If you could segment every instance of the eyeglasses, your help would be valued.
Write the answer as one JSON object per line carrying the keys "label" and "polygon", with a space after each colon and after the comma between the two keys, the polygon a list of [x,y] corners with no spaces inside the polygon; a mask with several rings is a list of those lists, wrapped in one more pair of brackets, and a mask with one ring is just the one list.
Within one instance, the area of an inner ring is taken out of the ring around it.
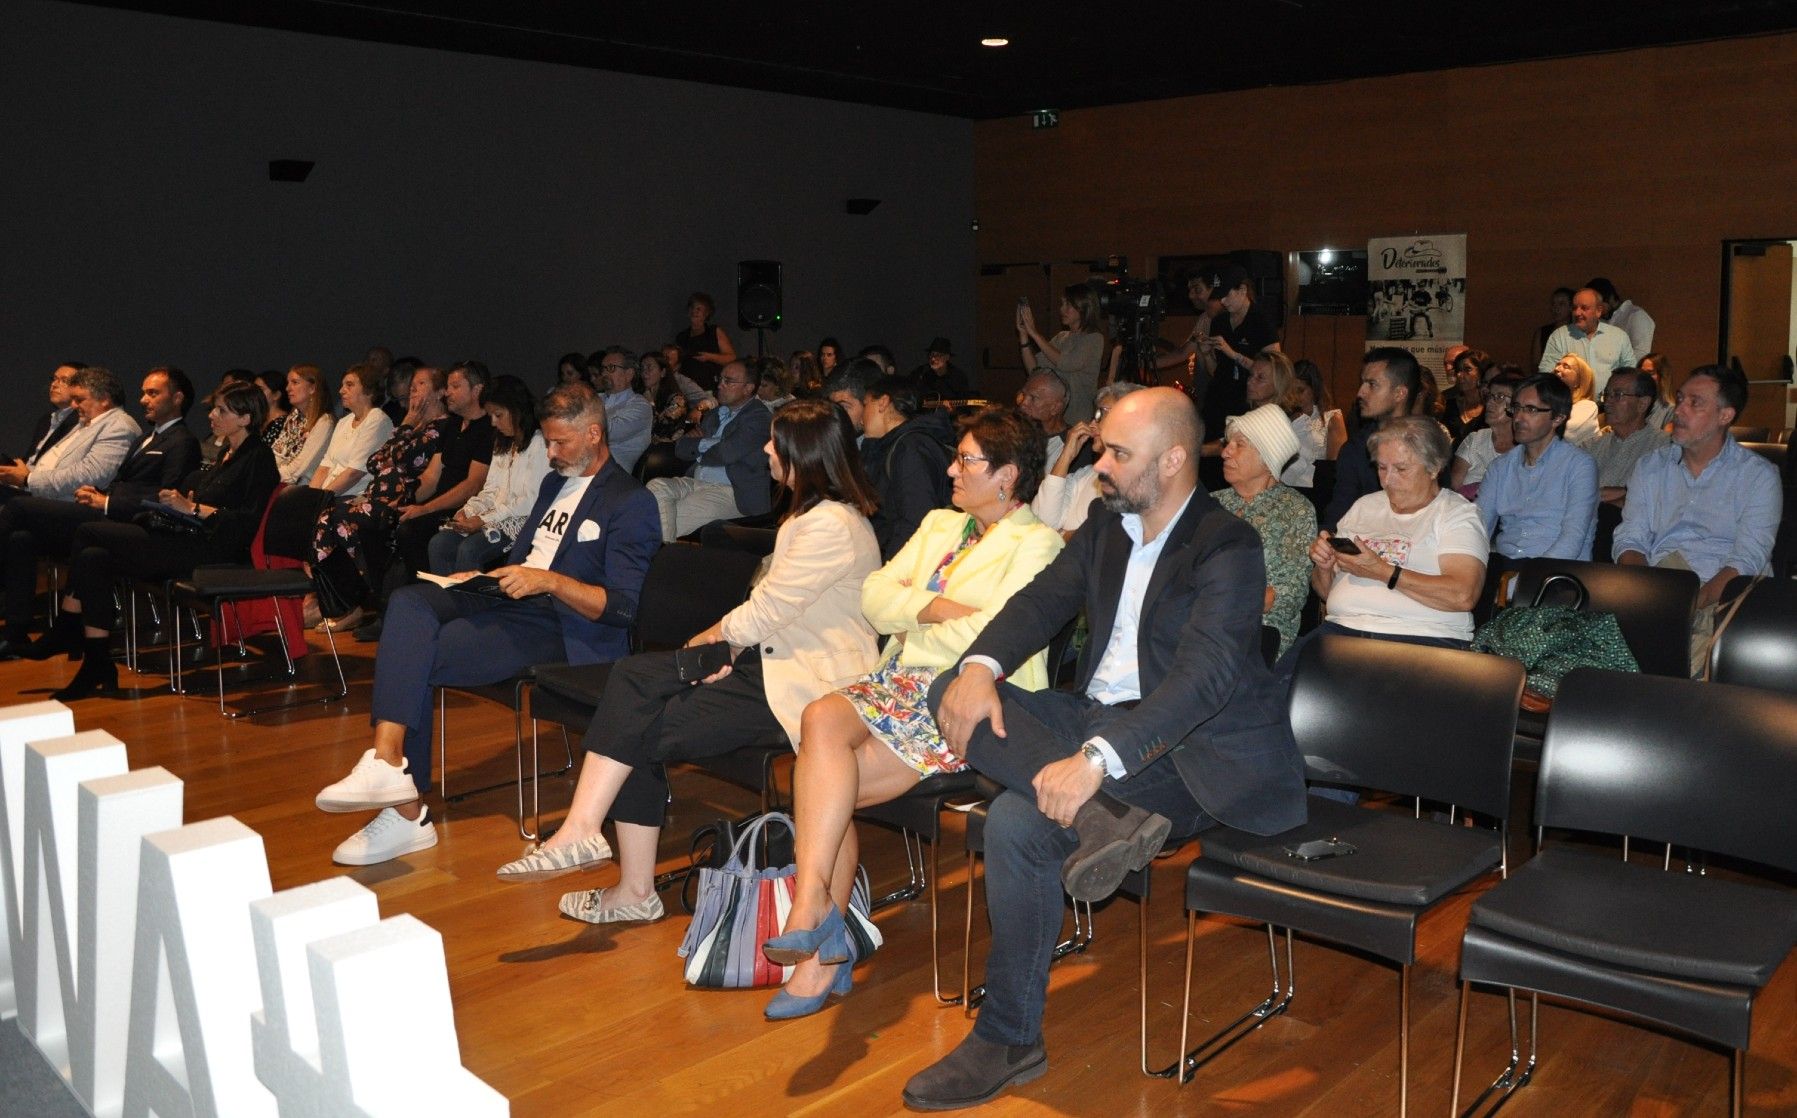
{"label": "eyeglasses", "polygon": [[634,371],[629,365],[621,364],[605,364],[601,366],[601,371],[605,372],[620,371]]}
{"label": "eyeglasses", "polygon": [[954,456],[963,469],[971,469],[976,463],[988,463],[992,460],[986,456],[963,453],[958,453]]}
{"label": "eyeglasses", "polygon": [[1512,403],[1508,409],[1512,414],[1519,413],[1530,415],[1543,415],[1552,414],[1553,409],[1549,407]]}
{"label": "eyeglasses", "polygon": [[755,383],[747,379],[721,378],[718,383],[721,385],[746,386]]}

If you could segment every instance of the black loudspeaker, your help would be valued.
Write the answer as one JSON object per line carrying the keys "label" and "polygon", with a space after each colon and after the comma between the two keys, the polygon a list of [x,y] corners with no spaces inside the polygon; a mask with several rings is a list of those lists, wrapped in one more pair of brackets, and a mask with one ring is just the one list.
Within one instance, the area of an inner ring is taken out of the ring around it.
{"label": "black loudspeaker", "polygon": [[738,270],[737,295],[738,324],[740,328],[778,330],[782,321],[782,267],[779,261],[761,260],[739,261]]}
{"label": "black loudspeaker", "polygon": [[1231,262],[1242,267],[1250,276],[1256,306],[1276,330],[1282,328],[1285,311],[1284,261],[1281,253],[1268,250],[1236,250],[1228,254]]}

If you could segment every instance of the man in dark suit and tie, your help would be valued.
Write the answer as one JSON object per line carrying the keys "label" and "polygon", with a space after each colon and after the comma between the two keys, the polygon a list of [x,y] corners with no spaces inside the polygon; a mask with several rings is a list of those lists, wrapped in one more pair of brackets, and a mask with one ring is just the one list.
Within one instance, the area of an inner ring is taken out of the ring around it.
{"label": "man in dark suit and tie", "polygon": [[670,543],[712,522],[768,513],[772,506],[771,477],[765,448],[771,427],[772,411],[755,395],[758,385],[742,361],[732,361],[721,369],[716,394],[718,405],[700,413],[697,432],[676,440],[675,451],[680,460],[693,462],[686,477],[653,479],[648,486],[657,503],[661,518],[663,540]]}
{"label": "man in dark suit and tie", "polygon": [[0,542],[5,584],[5,631],[0,640],[0,658],[29,654],[24,642],[31,620],[38,556],[66,557],[75,529],[83,523],[104,518],[128,521],[157,499],[160,490],[174,488],[200,465],[200,445],[184,421],[195,395],[191,380],[178,367],[154,367],[143,379],[141,400],[147,432],[135,441],[106,489],[84,484],[73,493],[73,500],[25,496],[9,501],[0,512]]}
{"label": "man in dark suit and tie", "polygon": [[[956,1049],[907,1083],[905,1102],[924,1110],[974,1106],[1047,1070],[1041,1031],[1051,949],[1060,926],[1063,888],[1077,899],[1100,900],[1154,856],[1170,832],[1186,836],[1218,823],[1260,834],[1276,834],[1306,820],[1303,764],[1291,734],[1284,695],[1259,653],[1266,578],[1258,534],[1197,488],[1202,425],[1188,397],[1161,387],[1127,395],[1103,418],[1097,474],[1103,501],[1054,562],[1008,602],[972,645],[958,668],[937,678],[930,707],[948,744],[1007,790],[992,803],[986,826],[987,887],[993,932],[984,1003],[973,1031]],[[1091,626],[1074,691],[1025,692],[1002,680],[1083,609]]]}

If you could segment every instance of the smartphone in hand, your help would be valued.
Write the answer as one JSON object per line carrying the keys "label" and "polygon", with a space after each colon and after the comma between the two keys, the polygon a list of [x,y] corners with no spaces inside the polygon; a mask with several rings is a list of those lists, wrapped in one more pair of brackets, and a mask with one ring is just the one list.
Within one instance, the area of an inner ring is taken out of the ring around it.
{"label": "smartphone in hand", "polygon": [[712,675],[731,662],[730,647],[727,642],[714,642],[707,644],[683,648],[676,651],[675,658],[677,677],[683,683],[698,683]]}
{"label": "smartphone in hand", "polygon": [[1349,537],[1333,535],[1329,539],[1329,544],[1338,554],[1353,555],[1358,555],[1362,553],[1362,549]]}

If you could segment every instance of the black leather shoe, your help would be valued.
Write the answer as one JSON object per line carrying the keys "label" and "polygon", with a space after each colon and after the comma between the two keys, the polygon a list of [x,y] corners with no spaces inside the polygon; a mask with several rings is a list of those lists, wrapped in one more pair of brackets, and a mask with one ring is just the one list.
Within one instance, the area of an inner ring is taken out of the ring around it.
{"label": "black leather shoe", "polygon": [[379,641],[382,631],[382,619],[378,616],[373,619],[359,626],[353,630],[353,636],[356,641],[366,643]]}
{"label": "black leather shoe", "polygon": [[1062,865],[1062,881],[1067,894],[1076,900],[1095,904],[1113,894],[1127,874],[1144,867],[1160,852],[1171,830],[1169,819],[1122,802],[1101,791],[1080,808],[1073,825],[1079,836],[1079,846]]}
{"label": "black leather shoe", "polygon": [[83,679],[79,675],[66,686],[51,693],[50,698],[62,702],[70,702],[95,697],[120,697],[122,693],[116,678],[107,679],[94,677]]}
{"label": "black leather shoe", "polygon": [[909,1080],[903,1092],[903,1102],[912,1109],[934,1111],[968,1108],[988,1102],[1010,1086],[1024,1084],[1039,1077],[1047,1071],[1046,1052],[1040,1039],[1030,1045],[1011,1046],[990,1042],[971,1032],[953,1051]]}
{"label": "black leather shoe", "polygon": [[20,659],[25,657],[29,642],[24,640],[16,640],[0,638],[0,661],[8,661]]}

